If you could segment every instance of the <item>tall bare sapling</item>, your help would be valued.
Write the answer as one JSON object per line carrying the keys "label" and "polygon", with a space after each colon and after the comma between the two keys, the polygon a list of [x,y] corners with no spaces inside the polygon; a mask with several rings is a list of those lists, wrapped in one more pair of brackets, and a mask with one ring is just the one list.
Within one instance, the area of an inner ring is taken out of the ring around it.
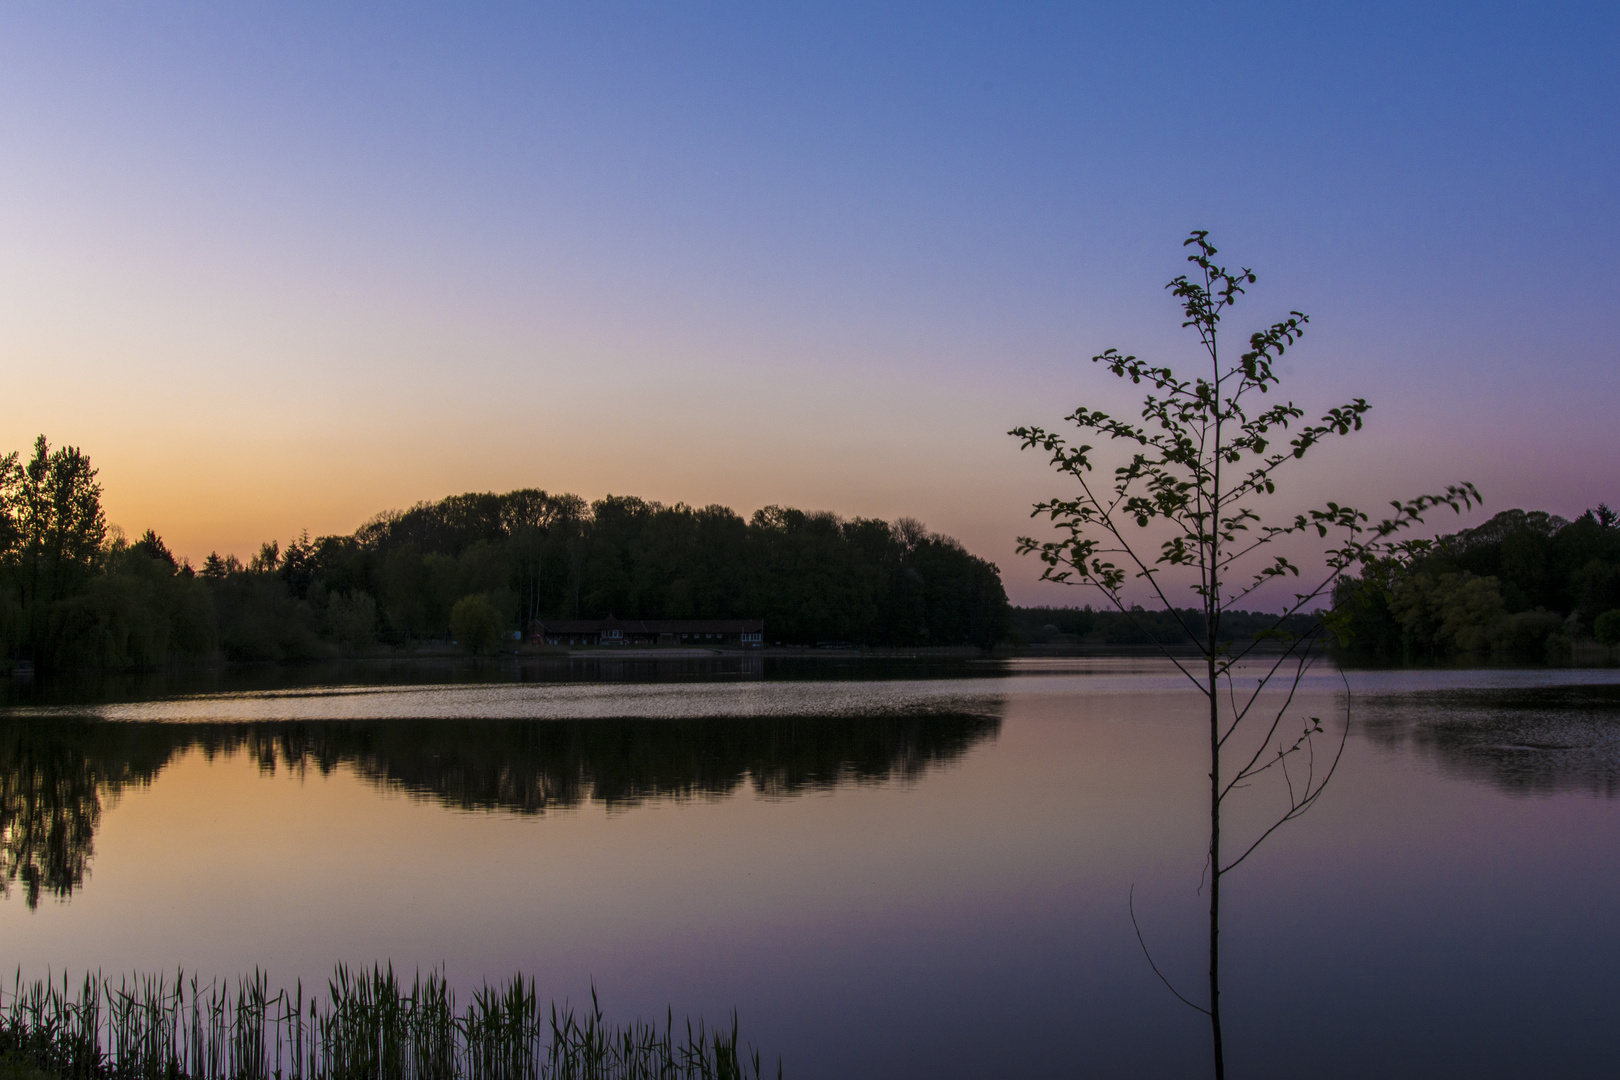
{"label": "tall bare sapling", "polygon": [[[1247,859],[1276,829],[1306,812],[1325,791],[1343,752],[1348,725],[1319,754],[1317,744],[1325,733],[1320,717],[1298,715],[1294,695],[1319,652],[1334,586],[1344,575],[1380,559],[1408,557],[1426,544],[1407,536],[1428,511],[1444,505],[1458,512],[1480,501],[1471,483],[1401,502],[1376,521],[1360,510],[1336,502],[1293,516],[1261,513],[1285,469],[1325,441],[1361,430],[1369,405],[1362,397],[1328,410],[1312,423],[1295,403],[1270,396],[1280,381],[1274,365],[1302,336],[1309,317],[1297,311],[1248,337],[1248,347],[1234,361],[1221,351],[1220,323],[1257,276],[1247,267],[1233,273],[1219,263],[1206,231],[1194,231],[1184,243],[1192,270],[1167,284],[1201,346],[1200,373],[1186,376],[1111,348],[1091,359],[1115,376],[1147,387],[1138,419],[1121,419],[1082,405],[1066,418],[1081,434],[1120,454],[1110,476],[1095,472],[1096,446],[1036,426],[1010,431],[1027,448],[1039,448],[1073,485],[1069,495],[1036,504],[1032,516],[1049,520],[1057,539],[1020,538],[1019,551],[1040,556],[1044,580],[1088,586],[1127,618],[1138,623],[1126,591],[1166,611],[1197,650],[1165,653],[1202,697],[1208,727],[1208,985],[1202,1003],[1182,994],[1153,966],[1171,992],[1210,1020],[1215,1077],[1225,1080],[1221,1000],[1221,888],[1224,877]],[[1281,799],[1276,815],[1229,844],[1221,829],[1227,800],[1265,774],[1277,780]],[[1222,641],[1222,615],[1266,586],[1280,581],[1287,599],[1269,631],[1243,642]],[[1300,547],[1294,538],[1320,544],[1319,558],[1306,561],[1282,552]],[[1299,615],[1315,616],[1312,630],[1298,631]],[[1246,662],[1243,683],[1235,678],[1237,665]]]}

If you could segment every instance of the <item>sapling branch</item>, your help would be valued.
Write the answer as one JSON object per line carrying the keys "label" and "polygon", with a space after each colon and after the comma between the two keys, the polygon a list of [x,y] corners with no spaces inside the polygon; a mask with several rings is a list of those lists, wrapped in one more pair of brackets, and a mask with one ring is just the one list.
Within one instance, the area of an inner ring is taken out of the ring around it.
{"label": "sapling branch", "polygon": [[[1311,772],[1304,789],[1305,795],[1295,800],[1292,783],[1288,784],[1290,793],[1290,809],[1255,839],[1240,856],[1219,870],[1219,875],[1223,876],[1245,861],[1253,852],[1281,826],[1300,817],[1312,807],[1323,793],[1339,765],[1347,742],[1349,728],[1348,715],[1333,761],[1319,782],[1312,783],[1314,776],[1314,740],[1307,740],[1306,744],[1311,764]],[[1286,765],[1282,772],[1287,775]]]}
{"label": "sapling branch", "polygon": [[[1468,483],[1401,503],[1375,524],[1367,513],[1333,502],[1280,521],[1266,521],[1256,501],[1276,494],[1282,469],[1330,439],[1360,431],[1370,407],[1362,397],[1329,409],[1312,423],[1292,400],[1256,406],[1249,394],[1269,394],[1280,382],[1274,363],[1299,342],[1310,318],[1296,310],[1253,333],[1236,363],[1222,363],[1219,332],[1222,319],[1257,276],[1247,267],[1233,272],[1220,264],[1206,231],[1194,231],[1183,244],[1193,268],[1167,284],[1206,358],[1205,374],[1189,377],[1110,347],[1091,358],[1117,378],[1148,386],[1136,422],[1080,405],[1066,419],[1084,434],[1125,450],[1104,491],[1090,483],[1096,447],[1035,426],[1012,430],[1024,448],[1045,450],[1054,469],[1077,484],[1079,495],[1038,503],[1031,516],[1046,518],[1059,535],[1053,540],[1020,537],[1018,551],[1042,559],[1042,580],[1093,587],[1193,683],[1207,702],[1210,745],[1210,1007],[1196,1006],[1168,983],[1148,952],[1132,907],[1132,918],[1149,965],[1177,998],[1211,1017],[1217,1078],[1224,1072],[1219,1003],[1219,882],[1281,826],[1310,810],[1335,774],[1347,744],[1348,718],[1330,764],[1318,770],[1316,738],[1324,732],[1319,718],[1309,717],[1292,743],[1278,737],[1317,655],[1328,612],[1315,609],[1347,572],[1422,551],[1426,542],[1407,536],[1428,511],[1445,505],[1457,513],[1478,503],[1479,493]],[[1241,644],[1225,640],[1223,613],[1269,585],[1303,576],[1302,564],[1290,555],[1265,551],[1280,540],[1331,537],[1322,566],[1264,630]],[[1287,809],[1231,861],[1220,860],[1221,809],[1227,797],[1274,770],[1287,794]],[[1137,613],[1124,594],[1132,581],[1141,582],[1203,661],[1195,671]],[[1283,645],[1244,694],[1238,693],[1238,671],[1264,642]],[[1288,666],[1293,675],[1279,703],[1255,724],[1256,710]],[[1197,604],[1181,607],[1170,599],[1170,581],[1184,579]],[[1222,780],[1226,754],[1236,755],[1242,765]],[[1308,612],[1315,617],[1302,630],[1297,621]]]}
{"label": "sapling branch", "polygon": [[1209,1010],[1195,1003],[1179,992],[1157,966],[1146,944],[1141,928],[1134,911],[1134,882],[1128,894],[1128,906],[1134,929],[1144,955],[1154,973],[1172,994],[1185,1005],[1206,1016],[1211,1015]]}

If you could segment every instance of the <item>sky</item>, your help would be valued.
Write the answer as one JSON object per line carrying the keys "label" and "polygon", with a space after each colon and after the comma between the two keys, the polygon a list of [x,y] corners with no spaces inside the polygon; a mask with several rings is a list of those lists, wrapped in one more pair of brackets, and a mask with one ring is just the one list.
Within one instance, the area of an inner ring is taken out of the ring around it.
{"label": "sky", "polygon": [[1517,505],[1572,516],[1620,494],[1615,443],[1620,315],[1620,8],[1603,4],[310,4],[38,3],[0,3],[0,447],[25,451],[37,433],[82,448],[99,468],[109,519],[132,534],[154,527],[179,554],[250,553],[265,539],[350,531],[378,512],[465,491],[529,488],[753,509],[772,504],[923,522],[998,564],[1015,603],[1085,603],[1014,552],[1033,501],[1068,491],[1042,460],[1005,434],[1019,424],[1057,425],[1078,404],[1129,412],[1136,397],[1087,359],[1110,346],[1177,366],[1197,359],[1164,283],[1183,270],[1181,240],[1196,227],[1260,279],[1227,324],[1236,341],[1294,308],[1311,314],[1309,334],[1284,367],[1284,392],[1312,413],[1356,396],[1374,404],[1366,430],[1302,463],[1277,504],[1287,510],[1331,498],[1371,506],[1470,479],[1486,497],[1483,512],[1431,521],[1445,531]]}

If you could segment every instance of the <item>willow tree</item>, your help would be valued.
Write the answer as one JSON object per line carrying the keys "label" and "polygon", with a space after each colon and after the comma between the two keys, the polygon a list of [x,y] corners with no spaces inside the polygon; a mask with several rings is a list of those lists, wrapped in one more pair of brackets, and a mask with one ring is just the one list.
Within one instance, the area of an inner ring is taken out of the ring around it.
{"label": "willow tree", "polygon": [[[1164,651],[1202,697],[1208,732],[1208,987],[1203,1004],[1181,993],[1152,965],[1171,992],[1210,1020],[1215,1076],[1224,1078],[1220,978],[1221,882],[1280,826],[1301,816],[1320,798],[1342,755],[1349,724],[1318,753],[1322,719],[1298,714],[1294,699],[1302,678],[1318,655],[1334,586],[1348,572],[1377,560],[1409,554],[1425,542],[1405,538],[1427,511],[1444,505],[1458,512],[1480,499],[1471,483],[1391,505],[1379,520],[1336,501],[1298,515],[1262,514],[1285,469],[1325,441],[1361,430],[1369,405],[1362,397],[1328,410],[1312,423],[1295,403],[1270,396],[1280,382],[1274,364],[1302,336],[1309,317],[1297,311],[1252,335],[1235,362],[1221,351],[1220,323],[1257,275],[1220,266],[1206,231],[1194,231],[1184,244],[1194,270],[1168,283],[1201,347],[1199,373],[1187,376],[1112,349],[1091,358],[1114,376],[1147,387],[1138,419],[1121,419],[1082,405],[1068,416],[1081,441],[1036,426],[1013,429],[1023,448],[1047,451],[1051,465],[1074,485],[1069,495],[1036,504],[1032,516],[1049,520],[1057,539],[1019,538],[1019,553],[1036,553],[1045,564],[1042,579],[1090,587],[1134,623],[1132,598],[1150,599],[1175,620],[1197,653]],[[1227,801],[1266,773],[1278,782],[1277,814],[1229,845],[1221,829]],[[1266,596],[1288,595],[1271,630],[1241,643],[1222,640],[1222,614],[1269,585]],[[1121,453],[1107,477],[1095,473],[1095,447],[1087,438]],[[1301,634],[1283,630],[1298,614],[1317,615],[1317,629]],[[1320,549],[1309,561],[1296,552],[1303,540]],[[1238,663],[1248,660],[1242,687],[1235,678]],[[1278,643],[1256,652],[1263,638]]]}

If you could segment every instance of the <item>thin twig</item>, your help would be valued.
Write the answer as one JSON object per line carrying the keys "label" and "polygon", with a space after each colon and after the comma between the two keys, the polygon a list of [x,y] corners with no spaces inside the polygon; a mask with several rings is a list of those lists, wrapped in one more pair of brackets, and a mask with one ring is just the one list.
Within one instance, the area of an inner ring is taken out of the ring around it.
{"label": "thin twig", "polygon": [[1206,1016],[1211,1015],[1209,1010],[1191,1001],[1178,991],[1156,965],[1146,944],[1134,911],[1134,883],[1132,883],[1128,900],[1128,907],[1140,946],[1152,970],[1175,997],[1183,1003]]}

